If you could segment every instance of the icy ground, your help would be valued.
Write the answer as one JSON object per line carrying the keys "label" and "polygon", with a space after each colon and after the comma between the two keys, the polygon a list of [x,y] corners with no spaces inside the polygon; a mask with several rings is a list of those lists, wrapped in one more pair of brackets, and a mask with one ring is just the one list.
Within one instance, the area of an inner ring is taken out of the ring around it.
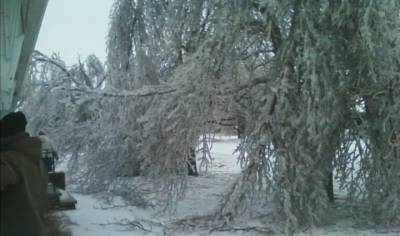
{"label": "icy ground", "polygon": [[[104,201],[99,201],[97,197],[93,195],[84,195],[73,193],[78,202],[76,210],[65,211],[58,214],[65,214],[69,227],[75,236],[157,236],[162,235],[187,236],[209,235],[224,236],[253,235],[260,235],[255,232],[234,231],[222,232],[214,231],[211,229],[198,229],[188,228],[170,231],[169,224],[178,220],[187,218],[212,214],[218,205],[223,195],[237,177],[240,171],[240,168],[236,161],[236,157],[233,153],[238,143],[237,139],[226,137],[219,137],[212,150],[212,154],[215,159],[207,173],[201,173],[199,177],[190,177],[188,186],[189,188],[185,197],[178,205],[175,213],[167,215],[160,214],[157,210],[151,208],[145,209],[130,206],[126,207],[121,199],[116,201],[112,205],[104,205]],[[325,228],[310,229],[296,236],[320,235],[335,236],[400,236],[400,231],[394,232],[373,229],[363,230],[358,229],[350,222],[340,222]]]}

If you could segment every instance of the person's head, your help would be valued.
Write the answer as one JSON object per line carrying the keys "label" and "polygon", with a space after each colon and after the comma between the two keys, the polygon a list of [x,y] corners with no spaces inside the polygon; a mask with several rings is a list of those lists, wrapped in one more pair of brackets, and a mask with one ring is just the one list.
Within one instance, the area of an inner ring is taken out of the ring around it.
{"label": "person's head", "polygon": [[25,132],[26,124],[27,126],[27,121],[25,115],[21,112],[12,112],[4,116],[0,121],[0,136],[1,138],[5,138],[21,132]]}

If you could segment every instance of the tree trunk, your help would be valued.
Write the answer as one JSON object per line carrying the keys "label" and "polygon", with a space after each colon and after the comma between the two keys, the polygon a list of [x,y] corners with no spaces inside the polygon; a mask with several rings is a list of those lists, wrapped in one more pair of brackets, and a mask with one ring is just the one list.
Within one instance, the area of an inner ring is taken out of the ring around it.
{"label": "tree trunk", "polygon": [[190,153],[187,161],[188,171],[188,175],[191,176],[198,176],[198,174],[196,162],[196,157],[195,148],[190,148]]}

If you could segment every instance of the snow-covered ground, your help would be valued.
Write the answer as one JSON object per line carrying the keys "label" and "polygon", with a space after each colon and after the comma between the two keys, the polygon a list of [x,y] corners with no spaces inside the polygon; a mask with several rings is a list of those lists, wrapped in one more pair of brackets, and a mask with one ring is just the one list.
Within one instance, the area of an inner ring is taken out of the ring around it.
{"label": "snow-covered ground", "polygon": [[[58,214],[64,214],[70,219],[69,227],[75,236],[137,236],[141,235],[152,236],[165,235],[168,231],[168,235],[181,236],[213,235],[220,236],[255,235],[259,235],[255,232],[246,232],[238,230],[234,232],[226,232],[210,231],[211,229],[204,230],[190,228],[177,231],[171,231],[169,227],[169,223],[186,218],[212,214],[218,205],[223,195],[237,177],[241,168],[237,165],[236,157],[233,153],[238,143],[237,139],[219,137],[217,142],[215,142],[211,153],[215,159],[212,164],[207,173],[200,173],[200,177],[190,177],[188,186],[189,188],[184,199],[178,203],[176,211],[171,214],[160,214],[160,212],[152,208],[145,209],[129,206],[124,206],[124,202],[120,199],[116,199],[112,206],[106,205],[94,195],[85,195],[74,193],[74,197],[78,200],[77,209],[63,212]],[[310,229],[296,236],[318,235],[337,236],[399,236],[400,232],[388,232],[384,230],[378,230],[372,229],[364,230],[356,229],[351,222],[341,221],[328,227],[314,229]]]}

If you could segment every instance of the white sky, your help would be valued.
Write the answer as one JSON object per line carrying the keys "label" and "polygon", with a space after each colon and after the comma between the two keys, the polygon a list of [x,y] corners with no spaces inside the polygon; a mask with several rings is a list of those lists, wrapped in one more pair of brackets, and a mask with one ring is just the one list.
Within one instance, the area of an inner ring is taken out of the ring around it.
{"label": "white sky", "polygon": [[65,61],[68,66],[78,62],[79,57],[83,60],[90,54],[95,54],[100,60],[104,62],[106,57],[106,38],[109,26],[109,14],[114,0],[49,0],[49,2],[44,17],[40,33],[37,40],[36,49],[48,55],[52,54],[53,52],[60,53],[61,58]]}

